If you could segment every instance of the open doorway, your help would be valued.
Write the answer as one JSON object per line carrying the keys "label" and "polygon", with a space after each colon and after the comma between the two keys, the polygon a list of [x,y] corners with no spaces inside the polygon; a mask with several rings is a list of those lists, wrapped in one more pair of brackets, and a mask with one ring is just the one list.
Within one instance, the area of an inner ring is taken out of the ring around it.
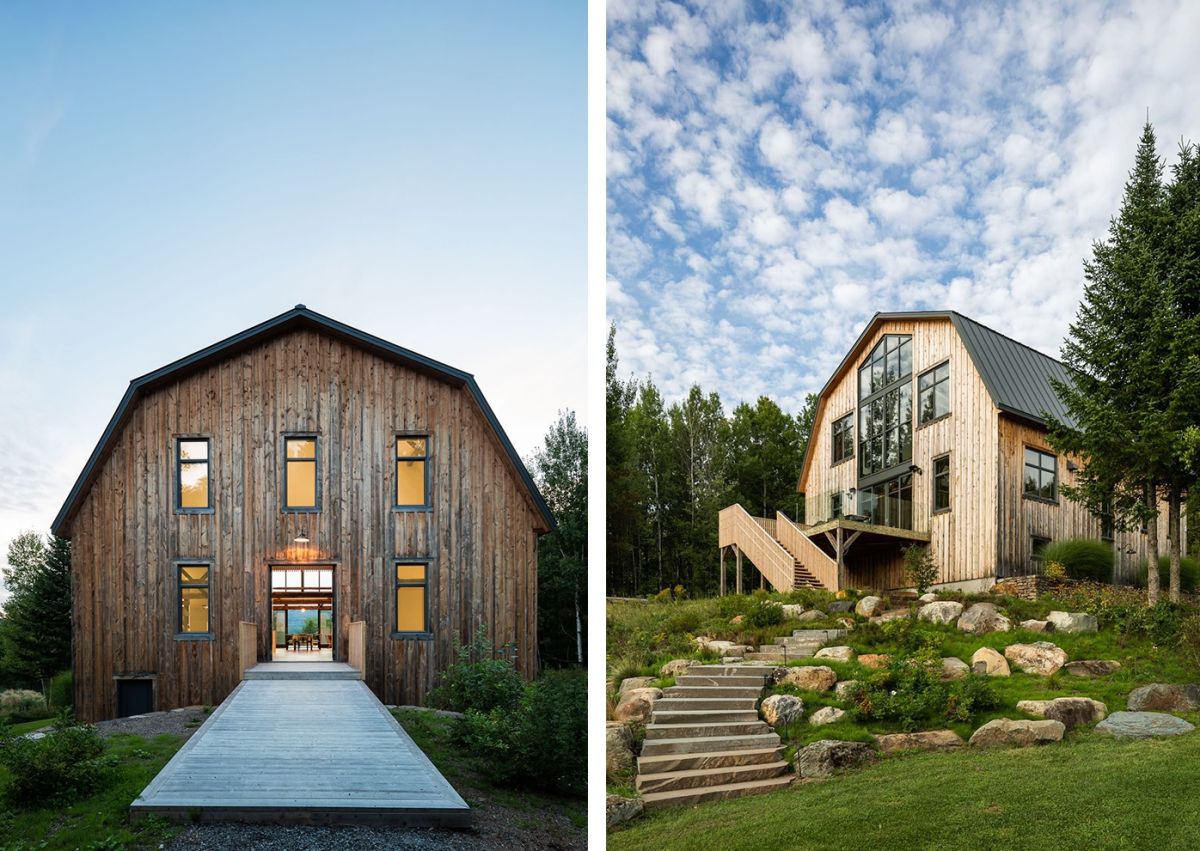
{"label": "open doorway", "polygon": [[333,661],[335,636],[335,601],[332,566],[301,566],[281,565],[271,567],[271,592],[272,660],[309,662],[318,661]]}

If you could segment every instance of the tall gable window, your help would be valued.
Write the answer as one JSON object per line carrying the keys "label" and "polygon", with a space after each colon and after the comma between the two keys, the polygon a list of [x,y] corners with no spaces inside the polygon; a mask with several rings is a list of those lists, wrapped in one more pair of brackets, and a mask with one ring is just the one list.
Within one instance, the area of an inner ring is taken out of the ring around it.
{"label": "tall gable window", "polygon": [[854,435],[853,412],[833,421],[831,434],[832,450],[832,463],[836,463],[854,456]]}
{"label": "tall gable window", "polygon": [[179,616],[179,635],[184,636],[205,635],[210,633],[210,566],[203,564],[180,564],[178,568]]}
{"label": "tall gable window", "polygon": [[285,455],[284,488],[285,495],[284,510],[291,511],[319,511],[318,491],[317,440],[316,436],[295,436],[285,438]]}
{"label": "tall gable window", "polygon": [[950,455],[944,455],[933,460],[933,512],[950,510]]}
{"label": "tall gable window", "polygon": [[866,476],[899,466],[912,459],[912,381],[911,336],[885,335],[861,366],[859,372],[859,475]]}
{"label": "tall gable window", "polygon": [[1026,446],[1025,451],[1024,476],[1024,495],[1053,502],[1057,500],[1057,456]]}
{"label": "tall gable window", "polygon": [[428,481],[427,477],[428,443],[428,436],[401,436],[396,439],[396,484],[395,507],[402,509],[424,508],[428,506]]}
{"label": "tall gable window", "polygon": [[211,510],[210,465],[209,455],[210,441],[206,438],[179,438],[176,445],[176,489],[177,493],[176,510],[182,512],[206,512]]}
{"label": "tall gable window", "polygon": [[950,399],[949,390],[950,364],[946,362],[920,375],[918,379],[918,398],[919,424],[924,424],[945,416],[950,413]]}
{"label": "tall gable window", "polygon": [[428,588],[428,563],[412,563],[398,562],[395,567],[395,634],[424,634],[429,631],[428,626],[427,592]]}
{"label": "tall gable window", "polygon": [[859,398],[864,399],[911,375],[912,364],[911,351],[911,337],[906,335],[885,335],[872,351],[859,370]]}

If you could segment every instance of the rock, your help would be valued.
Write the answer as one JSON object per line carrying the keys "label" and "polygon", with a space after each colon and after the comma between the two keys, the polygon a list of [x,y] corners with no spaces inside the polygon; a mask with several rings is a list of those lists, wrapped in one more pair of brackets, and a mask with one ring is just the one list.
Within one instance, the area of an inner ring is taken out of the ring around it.
{"label": "rock", "polygon": [[827,605],[826,610],[828,613],[835,614],[844,613],[852,611],[854,607],[853,602],[846,600],[837,600]]}
{"label": "rock", "polygon": [[834,646],[819,649],[816,653],[814,658],[829,659],[837,661],[852,661],[855,655],[853,649],[848,646]]}
{"label": "rock", "polygon": [[804,690],[822,692],[831,690],[837,681],[837,674],[827,666],[796,666],[777,669],[776,676],[776,682],[783,685],[788,685]]}
{"label": "rock", "polygon": [[877,596],[866,596],[859,600],[854,609],[855,613],[863,617],[869,618],[877,615],[883,610],[883,599]]}
{"label": "rock", "polygon": [[730,619],[730,625],[741,625],[744,621],[744,616],[740,614]]}
{"label": "rock", "polygon": [[621,681],[618,694],[623,697],[631,691],[637,689],[654,687],[653,685],[657,680],[657,678],[648,676],[641,676],[627,678]]}
{"label": "rock", "polygon": [[752,651],[751,647],[747,645],[734,645],[724,651],[724,657],[731,657],[740,658],[747,653]]}
{"label": "rock", "polygon": [[[664,678],[680,676],[686,674],[689,668],[696,663],[692,660],[684,659],[674,659],[664,664],[660,670],[660,675]],[[707,646],[718,651],[716,652],[723,652],[723,648],[716,648],[711,644]],[[731,643],[723,642],[729,646],[733,646]]]}
{"label": "rock", "polygon": [[633,722],[645,724],[650,721],[653,709],[653,703],[662,697],[662,690],[657,688],[641,688],[632,690],[623,696],[614,711],[614,720],[621,722]]}
{"label": "rock", "polygon": [[1165,713],[1137,711],[1117,711],[1096,726],[1095,732],[1120,738],[1140,739],[1144,738],[1179,735],[1191,732],[1196,728],[1186,720]]}
{"label": "rock", "polygon": [[632,732],[626,724],[615,722],[609,722],[606,726],[606,772],[608,777],[612,778],[632,771],[634,765],[633,742]]}
{"label": "rock", "polygon": [[1060,721],[1069,729],[1103,720],[1107,714],[1107,706],[1101,702],[1087,697],[1065,697],[1046,700],[1022,700],[1017,703],[1016,708],[1021,711],[1044,718]]}
{"label": "rock", "polygon": [[785,619],[794,619],[799,618],[801,614],[805,611],[805,606],[798,604],[782,604],[781,606],[783,613]]}
{"label": "rock", "polygon": [[884,612],[875,618],[870,618],[874,622],[885,623],[894,620],[908,618],[911,614],[910,609],[892,609]]}
{"label": "rock", "polygon": [[946,657],[942,659],[942,672],[941,676],[943,680],[954,680],[964,678],[970,673],[971,669],[966,663],[956,657]]}
{"label": "rock", "polygon": [[1188,712],[1200,709],[1200,686],[1193,684],[1170,684],[1154,683],[1139,688],[1130,693],[1127,703],[1127,709],[1133,711],[1156,710],[1174,712]]}
{"label": "rock", "polygon": [[865,667],[876,669],[881,669],[887,667],[891,660],[890,654],[863,654],[858,657],[858,662]]}
{"label": "rock", "polygon": [[830,706],[826,706],[818,710],[811,715],[809,719],[809,723],[814,726],[821,726],[831,724],[841,720],[847,714],[844,710]]}
{"label": "rock", "polygon": [[1032,644],[1016,644],[1007,646],[1004,651],[1005,657],[1022,671],[1045,676],[1051,675],[1060,669],[1068,660],[1067,653],[1051,642],[1042,641]]}
{"label": "rock", "polygon": [[824,619],[826,614],[818,610],[813,609],[803,612],[798,618],[799,621],[804,622],[810,622]]}
{"label": "rock", "polygon": [[1032,619],[1019,622],[1019,627],[1024,630],[1028,631],[1041,633],[1054,632],[1055,630],[1054,624],[1047,620],[1041,620]]}
{"label": "rock", "polygon": [[932,592],[927,592],[919,597],[918,601],[922,603],[929,603],[937,601],[938,598],[936,594]]}
{"label": "rock", "polygon": [[1075,676],[1086,677],[1106,676],[1118,670],[1121,666],[1117,660],[1083,660],[1079,661],[1068,662],[1064,667],[1067,673]]}
{"label": "rock", "polygon": [[971,656],[971,668],[973,672],[991,676],[1010,676],[1010,667],[1007,660],[997,651],[988,647],[981,647]]}
{"label": "rock", "polygon": [[922,606],[918,613],[918,619],[939,624],[948,624],[957,621],[963,612],[963,605],[955,601],[930,602]]}
{"label": "rock", "polygon": [[875,739],[881,751],[887,753],[905,750],[920,750],[943,751],[962,747],[965,743],[959,735],[951,730],[938,730],[912,733],[900,733],[876,735]]}
{"label": "rock", "polygon": [[641,798],[626,798],[615,795],[607,795],[606,800],[606,827],[610,828],[631,820],[642,814],[645,807]]}
{"label": "rock", "polygon": [[855,624],[854,620],[852,618],[843,616],[835,620],[839,627],[849,630],[854,628]]}
{"label": "rock", "polygon": [[792,695],[776,694],[763,699],[760,705],[761,714],[768,725],[774,728],[791,723],[799,719],[803,713],[803,701],[799,698]]}
{"label": "rock", "polygon": [[877,756],[871,746],[865,743],[834,740],[821,740],[808,745],[797,753],[795,762],[797,775],[802,778],[822,778],[831,776],[835,771],[872,763],[877,761]]}
{"label": "rock", "polygon": [[1010,630],[1011,626],[1009,619],[998,613],[995,605],[991,603],[975,603],[960,616],[956,624],[959,630],[966,633],[979,635],[994,632],[1006,632]]}
{"label": "rock", "polygon": [[1056,632],[1072,634],[1077,633],[1094,633],[1098,631],[1098,621],[1094,615],[1087,613],[1073,613],[1058,611],[1050,611],[1047,620],[1053,625]]}
{"label": "rock", "polygon": [[846,700],[850,698],[853,693],[857,690],[860,684],[858,680],[846,680],[838,682],[835,686],[834,693],[836,698],[840,700]]}
{"label": "rock", "polygon": [[1015,720],[1002,718],[990,721],[979,728],[970,736],[969,745],[979,747],[1006,745],[1024,747],[1032,745],[1061,741],[1066,728],[1062,722],[1055,720]]}

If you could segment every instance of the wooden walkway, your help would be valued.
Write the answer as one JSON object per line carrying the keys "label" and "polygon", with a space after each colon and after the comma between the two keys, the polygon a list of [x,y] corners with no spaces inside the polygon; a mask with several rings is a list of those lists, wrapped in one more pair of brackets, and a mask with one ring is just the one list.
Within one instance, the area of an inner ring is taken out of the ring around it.
{"label": "wooden walkway", "polygon": [[[152,814],[183,820],[295,823],[387,824],[464,827],[470,823],[470,809],[362,681],[355,679],[312,678],[312,671],[295,670],[296,676],[280,679],[273,665],[268,677],[244,680],[149,784],[130,808],[134,817]],[[279,667],[310,668],[300,663],[281,663]],[[328,670],[332,676],[345,676],[341,671]]]}

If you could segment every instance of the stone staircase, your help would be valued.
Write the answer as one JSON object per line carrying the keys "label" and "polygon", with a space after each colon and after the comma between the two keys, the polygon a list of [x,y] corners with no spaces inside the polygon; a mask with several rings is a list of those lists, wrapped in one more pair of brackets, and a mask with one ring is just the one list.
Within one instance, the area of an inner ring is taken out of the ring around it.
{"label": "stone staircase", "polygon": [[757,704],[773,668],[761,665],[722,664],[693,666],[656,702],[639,758],[636,784],[646,808],[730,798],[781,788],[792,781],[780,739],[758,716]]}
{"label": "stone staircase", "polygon": [[844,629],[822,629],[806,630],[793,630],[792,635],[777,637],[774,644],[761,645],[757,651],[746,653],[742,659],[747,662],[770,662],[783,663],[800,658],[812,657],[823,645],[845,637],[848,632]]}

